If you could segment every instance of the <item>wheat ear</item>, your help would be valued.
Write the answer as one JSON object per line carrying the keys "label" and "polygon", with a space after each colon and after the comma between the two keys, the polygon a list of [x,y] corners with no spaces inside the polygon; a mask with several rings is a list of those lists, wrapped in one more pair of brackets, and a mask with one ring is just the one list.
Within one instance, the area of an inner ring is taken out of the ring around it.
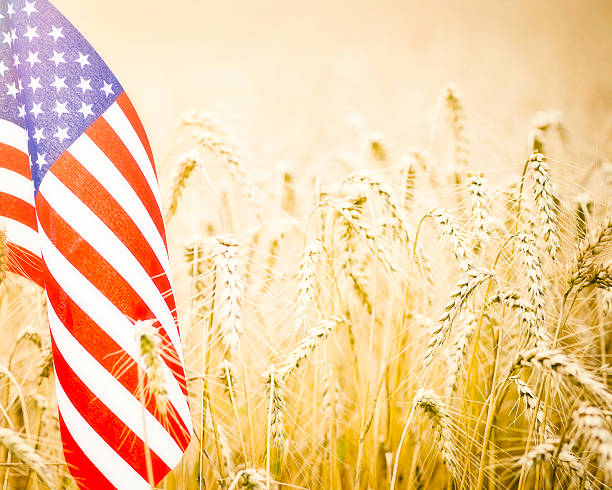
{"label": "wheat ear", "polygon": [[571,265],[568,280],[568,284],[570,289],[575,287],[582,288],[592,279],[592,271],[597,264],[600,257],[608,250],[612,247],[612,217],[607,217],[599,227],[592,233],[582,240],[576,252]]}
{"label": "wheat ear", "polygon": [[244,286],[241,274],[241,263],[238,257],[238,244],[232,237],[218,237],[213,247],[213,261],[217,277],[217,296],[221,309],[221,333],[224,346],[233,358],[240,355],[240,338],[242,334],[241,307],[242,295]]}
{"label": "wheat ear", "polygon": [[145,366],[148,377],[147,391],[154,396],[157,410],[161,415],[167,412],[168,399],[167,384],[165,365],[163,358],[163,342],[158,329],[154,325],[155,321],[148,320],[135,322],[135,332],[140,356]]}
{"label": "wheat ear", "polygon": [[542,266],[534,240],[527,234],[521,233],[517,235],[518,248],[521,253],[521,257],[527,277],[527,286],[531,307],[523,310],[521,320],[526,324],[528,337],[535,340],[535,346],[542,349],[549,348],[551,344],[551,340],[545,327],[545,304],[543,284],[542,278],[543,276]]}
{"label": "wheat ear", "polygon": [[447,111],[449,121],[453,135],[453,155],[455,162],[461,171],[465,171],[469,165],[469,143],[466,134],[465,121],[466,123],[466,116],[463,104],[457,88],[453,84],[449,84],[442,89],[442,99]]}
{"label": "wheat ear", "polygon": [[559,234],[557,218],[555,211],[555,194],[549,174],[549,168],[545,161],[544,156],[540,153],[533,153],[528,160],[528,165],[533,175],[533,179],[532,183],[535,203],[537,208],[537,216],[542,230],[544,242],[551,257],[555,258],[556,254],[560,247]]}
{"label": "wheat ear", "polygon": [[597,457],[601,469],[605,476],[605,480],[608,484],[612,482],[612,435],[608,421],[602,410],[593,406],[583,405],[576,410],[573,415],[573,420],[576,427],[578,435],[585,443],[588,450],[593,452]]}
{"label": "wheat ear", "polygon": [[429,213],[429,214],[437,225],[441,233],[449,242],[460,268],[464,272],[468,272],[472,267],[471,261],[468,258],[466,248],[461,238],[460,238],[458,230],[452,217],[442,209],[435,209]]}
{"label": "wheat ear", "polygon": [[592,398],[603,402],[607,408],[612,408],[612,395],[604,384],[597,380],[593,374],[584,368],[575,360],[560,351],[534,348],[519,354],[514,364],[517,367],[529,367],[554,372],[564,377],[580,390],[582,390]]}
{"label": "wheat ear", "polygon": [[462,310],[466,302],[472,293],[485,281],[494,278],[494,274],[489,271],[474,268],[470,268],[462,279],[459,280],[451,294],[447,303],[431,334],[431,339],[427,347],[424,359],[425,366],[429,366],[432,363],[439,350],[445,342],[450,332],[451,327],[458,315]]}
{"label": "wheat ear", "polygon": [[41,456],[15,432],[7,428],[0,428],[0,444],[33,470],[50,489],[55,489],[56,485],[54,484],[52,475]]}
{"label": "wheat ear", "polygon": [[3,283],[6,277],[6,273],[8,265],[8,258],[7,247],[6,232],[2,229],[0,229],[0,285]]}
{"label": "wheat ear", "polygon": [[433,391],[420,388],[413,400],[413,404],[422,410],[433,422],[440,441],[440,445],[442,460],[454,477],[457,477],[458,466],[455,454],[457,454],[453,443],[450,419],[446,406]]}
{"label": "wheat ear", "polygon": [[165,220],[167,224],[176,213],[179,201],[186,186],[189,178],[199,163],[199,158],[197,152],[191,151],[183,155],[176,165],[169,196],[165,214]]}

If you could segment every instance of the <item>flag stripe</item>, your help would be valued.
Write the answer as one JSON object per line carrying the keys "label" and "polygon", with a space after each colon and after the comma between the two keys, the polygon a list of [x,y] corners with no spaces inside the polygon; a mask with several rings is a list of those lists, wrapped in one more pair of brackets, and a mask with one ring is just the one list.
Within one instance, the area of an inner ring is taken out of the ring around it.
{"label": "flag stripe", "polygon": [[33,206],[18,197],[0,191],[0,207],[3,211],[3,216],[14,220],[36,231],[36,219]]}
{"label": "flag stripe", "polygon": [[142,123],[126,93],[124,91],[117,99],[116,103],[120,106],[122,110],[130,122],[137,134],[140,140],[142,145],[147,153],[150,162],[154,172],[156,173],[153,156],[150,144]]}
{"label": "flag stripe", "polygon": [[115,487],[122,488],[150,490],[150,485],[128,464],[96,433],[76,409],[66,394],[58,378],[56,376],[56,391],[59,409],[64,420],[66,429],[86,456],[105,476]]}
{"label": "flag stripe", "polygon": [[[134,360],[138,359],[133,333],[133,326],[129,319],[87,279],[83,276],[73,264],[59,252],[47,236],[42,222],[40,229],[41,244],[49,274],[84,313],[96,324],[102,329]],[[169,401],[173,404],[190,433],[192,429],[191,420],[187,403],[184,393],[175,376],[168,370],[166,377]],[[38,212],[41,219],[44,215],[44,211]]]}
{"label": "flag stripe", "polygon": [[108,123],[123,142],[130,152],[135,160],[146,179],[151,190],[157,202],[157,206],[161,211],[162,207],[156,175],[151,164],[149,157],[136,131],[131,124],[131,123],[118,104],[113,104],[102,116]]}
{"label": "flag stripe", "polygon": [[[144,441],[149,437],[152,457],[156,459],[155,466],[166,464],[165,473],[179,461],[182,455],[182,450],[159,422],[148,411],[144,410],[139,400],[124,387],[89,354],[69,332],[51,308],[49,313],[51,332],[55,347],[54,356],[56,371],[66,391],[76,395],[71,397],[75,406],[93,428],[113,447],[118,448],[118,453],[146,478],[146,469],[140,457],[144,450]],[[113,427],[113,430],[104,431],[106,424]],[[66,359],[70,359],[71,366],[67,363]],[[83,410],[86,406],[91,410]],[[89,416],[83,412],[91,412]]]}
{"label": "flag stripe", "polygon": [[23,248],[35,256],[40,257],[40,248],[38,234],[30,227],[16,220],[6,217],[8,218],[2,218],[2,225],[5,229],[7,235],[8,241],[13,243]]}
{"label": "flag stripe", "polygon": [[[131,240],[150,245],[154,252],[157,260],[161,262],[164,269],[163,271],[168,279],[170,266],[164,241],[150,215],[134,190],[108,158],[85,133],[68,150],[97,182],[97,188],[105,194],[100,195],[96,192],[91,192],[90,199],[86,205],[90,206],[96,202],[110,206],[106,201],[116,202],[138,228],[139,233],[132,235],[133,230],[125,231],[121,238],[124,243],[131,234]],[[54,173],[65,182],[70,178],[70,183],[74,185],[76,180],[73,175],[82,173],[73,171],[71,167],[65,165],[55,166]],[[59,171],[62,170],[66,171],[69,167],[71,171],[70,175],[60,176]],[[121,229],[121,225],[114,228]],[[88,179],[90,184],[93,179]],[[78,196],[84,196],[80,192]]]}
{"label": "flag stripe", "polygon": [[[73,405],[87,423],[108,445],[114,449],[118,456],[134,469],[142,478],[147,479],[147,471],[145,457],[145,443],[125,425],[121,419],[125,412],[115,412],[100,401],[96,397],[70,367],[62,353],[53,343],[55,340],[52,336],[54,363],[56,374]],[[170,468],[151,450],[152,469],[159,474],[166,474]],[[140,416],[141,409],[138,405],[133,415]],[[154,440],[153,435],[150,440]]]}
{"label": "flag stripe", "polygon": [[18,174],[30,181],[30,187],[33,195],[34,191],[33,185],[31,182],[30,162],[27,154],[25,154],[20,150],[12,146],[0,142],[0,167]]}
{"label": "flag stripe", "polygon": [[69,470],[73,478],[81,489],[87,481],[96,481],[96,490],[117,490],[83,452],[70,433],[67,429],[66,424],[62,416],[61,411],[58,415],[63,447]]}
{"label": "flag stripe", "polygon": [[[167,273],[158,260],[159,256],[148,246],[148,242],[132,219],[124,210],[130,209],[132,205],[121,206],[107,191],[108,187],[103,186],[69,154],[65,153],[54,167],[53,174],[68,188],[102,221],[107,216],[113,216],[112,220],[105,221],[109,228],[128,249],[155,284],[161,297],[165,299],[168,308],[174,316],[176,306],[171,292],[172,288]],[[115,193],[116,198],[124,200],[129,191],[118,185],[119,190],[123,193]],[[161,249],[157,251],[167,258],[164,244],[158,236]],[[141,303],[140,298],[135,294],[129,305]],[[97,173],[104,164],[103,160],[95,166]],[[150,231],[155,234],[155,228],[151,227]],[[134,313],[131,311],[124,312],[129,315]],[[135,219],[145,219],[141,216]],[[131,298],[125,297],[125,302]],[[137,203],[137,196],[133,195]],[[134,206],[138,210],[138,205]]]}
{"label": "flag stripe", "polygon": [[[0,119],[0,143],[14,148],[27,157],[28,153],[28,136],[26,130],[12,122],[4,119]],[[4,157],[3,154],[0,150],[0,158]]]}
{"label": "flag stripe", "polygon": [[[133,394],[137,393],[138,381],[138,375],[136,363],[106,332],[82,311],[79,307],[61,288],[52,276],[47,272],[47,294],[54,313],[63,325],[72,322],[70,333],[91,358],[111,375],[128,391]],[[189,431],[182,422],[178,413],[172,404],[168,404],[168,411],[167,418],[157,412],[155,401],[151,396],[146,398],[146,407],[149,412],[154,415],[161,424],[168,429],[179,447],[185,449],[189,442]],[[133,350],[137,349],[134,338],[132,338]],[[146,384],[148,378],[145,373],[143,380]],[[169,420],[173,426],[168,428]],[[95,337],[95,343],[90,342]],[[95,349],[91,348],[95,345]]]}
{"label": "flag stripe", "polygon": [[138,197],[147,211],[165,245],[166,243],[166,236],[162,214],[159,208],[155,197],[148,184],[148,182],[141,170],[126,146],[104,118],[99,118],[85,132],[113,165],[134,191],[138,191]]}
{"label": "flag stripe", "polygon": [[4,192],[15,196],[29,204],[32,208],[34,205],[34,188],[31,180],[19,173],[5,168],[0,168],[0,192]]}
{"label": "flag stripe", "polygon": [[[141,402],[129,391],[109,372],[76,340],[56,314],[52,306],[49,314],[51,331],[59,352],[67,359],[74,361],[74,367],[70,368],[99,401],[116,414],[126,426],[130,428],[141,440],[145,441],[145,425],[152,440],[151,449],[170,467],[174,466],[182,456],[182,450],[166,431],[160,422],[147,410],[141,413]],[[126,363],[134,363],[128,358]]]}
{"label": "flag stripe", "polygon": [[128,249],[107,226],[86,206],[54,175],[52,170],[47,175],[39,190],[47,202],[62,219],[84,240],[117,271],[142,299],[144,303],[161,323],[166,332],[170,337],[181,362],[183,362],[182,350],[175,320],[166,303],[152,280]]}

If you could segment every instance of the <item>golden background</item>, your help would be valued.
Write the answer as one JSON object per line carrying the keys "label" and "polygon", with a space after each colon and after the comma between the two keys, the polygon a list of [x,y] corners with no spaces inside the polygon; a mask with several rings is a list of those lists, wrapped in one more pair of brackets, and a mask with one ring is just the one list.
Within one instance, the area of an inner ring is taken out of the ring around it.
{"label": "golden background", "polygon": [[191,107],[213,112],[228,122],[265,159],[303,159],[324,140],[334,141],[334,131],[345,125],[347,113],[362,113],[370,126],[410,145],[426,141],[439,91],[444,83],[454,81],[461,90],[471,117],[479,128],[475,145],[493,146],[501,158],[523,158],[531,116],[539,109],[562,110],[569,130],[584,145],[586,154],[597,158],[610,135],[612,98],[612,2],[608,0],[551,0],[387,1],[205,1],[107,0],[103,1],[55,0],[55,5],[76,25],[105,59],[135,103],[149,133],[158,161],[165,155],[171,139],[171,129],[181,111]]}

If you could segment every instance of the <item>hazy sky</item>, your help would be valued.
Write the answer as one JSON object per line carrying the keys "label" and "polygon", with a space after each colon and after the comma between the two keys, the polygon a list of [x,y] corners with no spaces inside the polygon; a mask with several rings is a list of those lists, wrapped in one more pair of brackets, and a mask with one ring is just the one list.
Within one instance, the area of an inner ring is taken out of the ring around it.
{"label": "hazy sky", "polygon": [[449,80],[457,83],[476,116],[495,123],[495,131],[519,138],[535,110],[556,108],[564,111],[575,125],[602,127],[612,102],[612,3],[608,0],[545,0],[395,1],[220,1],[107,0],[103,1],[55,0],[56,4],[93,44],[116,74],[141,113],[159,159],[167,148],[172,124],[181,111],[192,106],[217,113],[230,122],[252,145],[264,147],[276,158],[303,151],[330,128],[340,125],[351,111],[362,112],[373,126],[405,139],[422,137],[440,87]]}

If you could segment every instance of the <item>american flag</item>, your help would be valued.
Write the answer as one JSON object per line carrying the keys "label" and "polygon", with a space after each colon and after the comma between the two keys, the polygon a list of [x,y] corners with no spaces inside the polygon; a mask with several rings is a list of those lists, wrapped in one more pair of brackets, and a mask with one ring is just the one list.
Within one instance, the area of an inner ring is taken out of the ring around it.
{"label": "american flag", "polygon": [[[80,488],[149,488],[150,470],[156,483],[179,462],[191,438],[192,430],[184,369],[159,192],[152,153],[143,127],[120,83],[93,48],[48,0],[0,0],[0,226],[6,230],[10,270],[31,279],[46,289],[54,360],[59,416],[65,459],[72,474]],[[169,408],[161,413],[151,396],[142,397],[142,380],[146,386],[146,366],[141,357],[134,324],[138,320],[155,320],[163,345]]]}

